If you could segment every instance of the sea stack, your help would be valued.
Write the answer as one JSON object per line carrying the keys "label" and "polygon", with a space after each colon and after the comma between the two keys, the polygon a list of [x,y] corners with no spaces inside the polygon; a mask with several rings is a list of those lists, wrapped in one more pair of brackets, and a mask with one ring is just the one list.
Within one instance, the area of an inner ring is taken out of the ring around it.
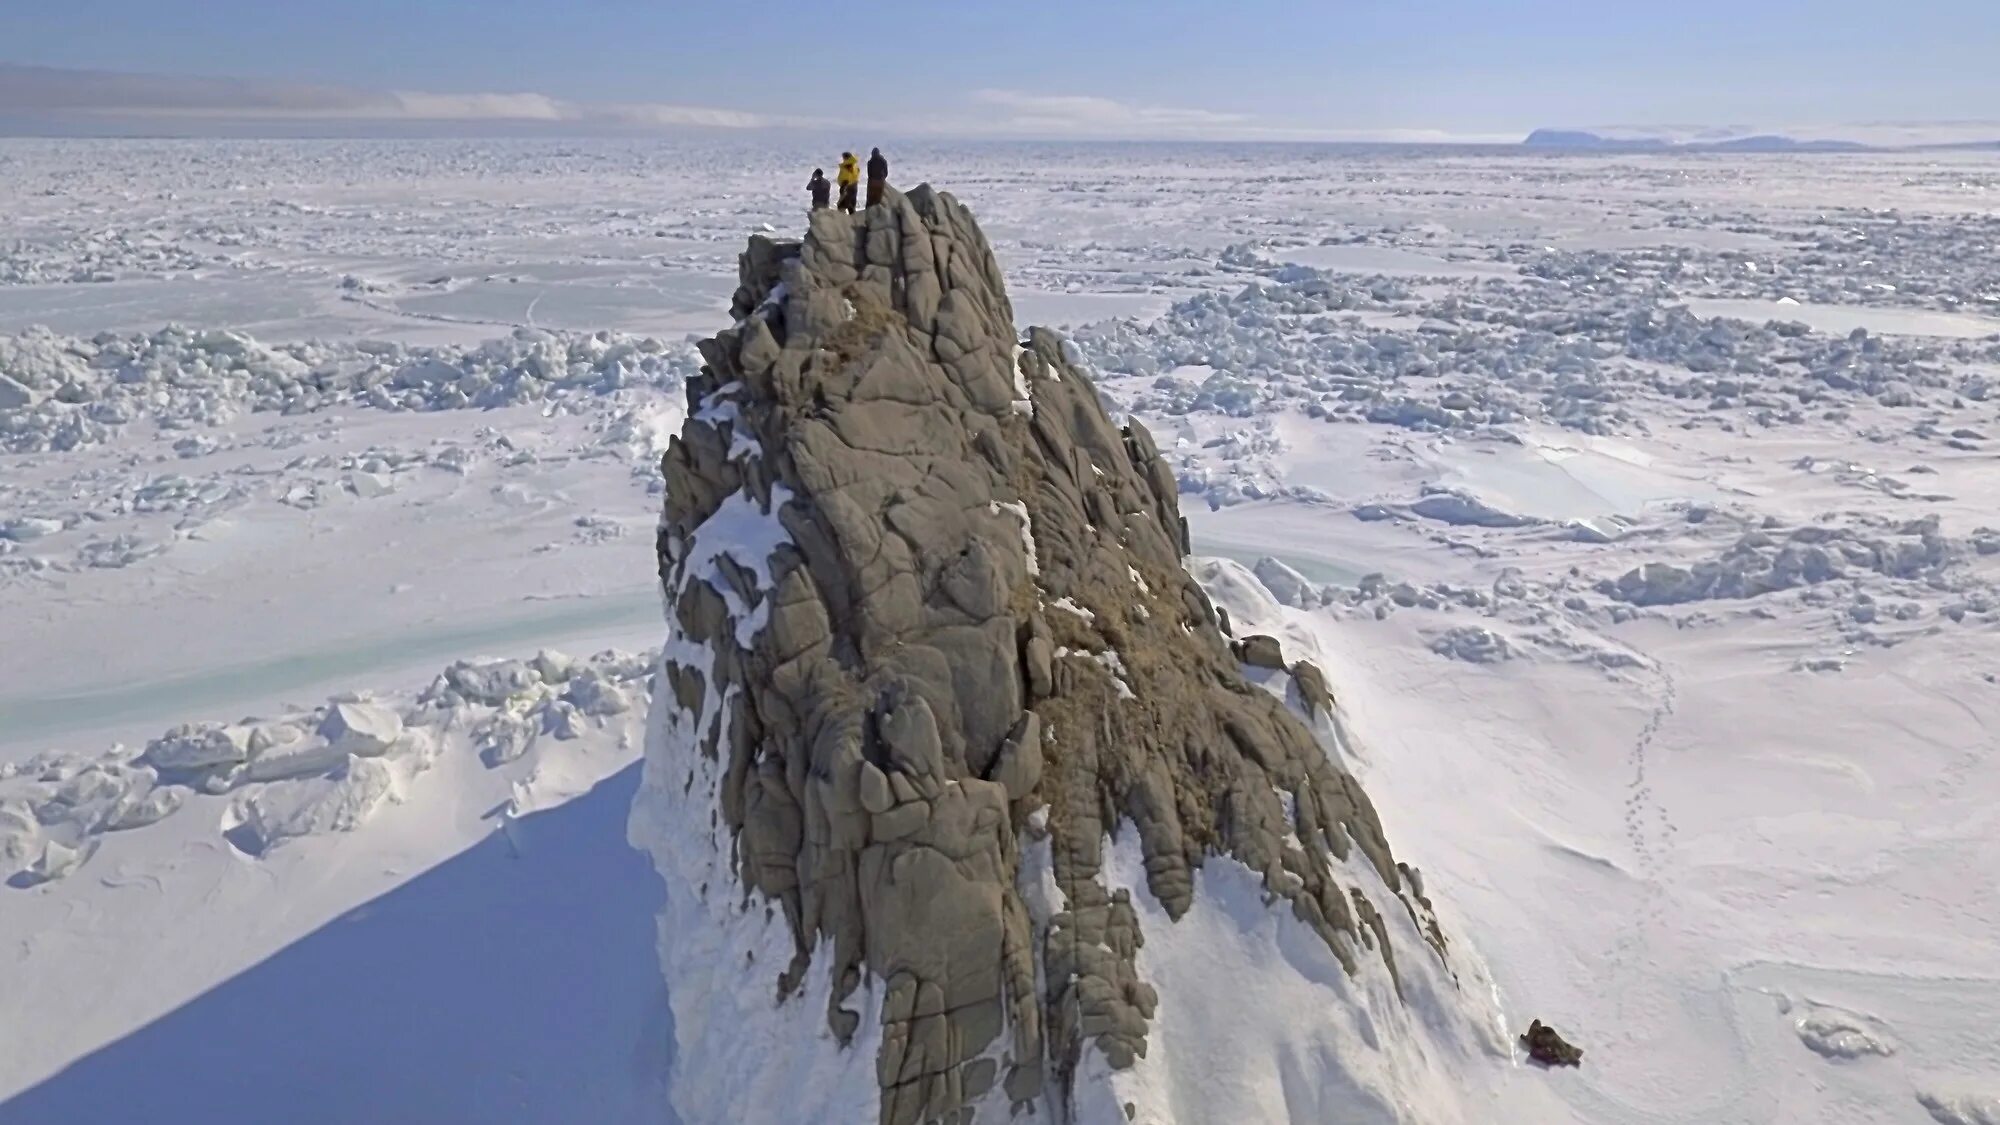
{"label": "sea stack", "polygon": [[[1017,331],[998,262],[969,209],[926,185],[853,216],[817,210],[802,242],[753,235],[742,255],[732,326],[701,345],[706,367],[687,387],[689,417],[662,462],[667,491],[657,550],[669,626],[632,833],[668,884],[660,950],[675,1022],[674,1105],[685,1122],[993,1122],[1198,1121],[1197,1113],[1263,1113],[1257,1094],[1217,1090],[1193,1107],[1149,1075],[1219,1019],[1283,1020],[1365,1105],[1395,1110],[1398,1067],[1446,1065],[1425,1049],[1392,1044],[1453,1003],[1455,958],[1426,900],[1394,858],[1370,799],[1327,749],[1334,727],[1286,704],[1309,697],[1323,713],[1340,692],[1312,669],[1304,692],[1282,671],[1244,666],[1183,560],[1189,545],[1174,476],[1143,424],[1118,423],[1052,331]],[[1342,1012],[1228,1014],[1174,988],[1193,957],[1166,952],[1186,925],[1244,935],[1205,954],[1222,975],[1261,940],[1294,972],[1345,998]],[[1208,1067],[1283,1067],[1264,1038],[1217,1035],[1199,1046]]]}

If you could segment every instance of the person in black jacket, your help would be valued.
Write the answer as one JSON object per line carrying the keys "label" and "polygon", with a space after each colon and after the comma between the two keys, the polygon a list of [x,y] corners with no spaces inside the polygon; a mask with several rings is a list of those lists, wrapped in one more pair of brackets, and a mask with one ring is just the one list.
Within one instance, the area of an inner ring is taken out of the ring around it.
{"label": "person in black jacket", "polygon": [[823,169],[816,168],[807,186],[814,210],[826,209],[830,204],[832,185],[824,176]]}
{"label": "person in black jacket", "polygon": [[873,148],[867,164],[867,206],[871,207],[881,202],[884,190],[887,186],[888,162],[878,148]]}

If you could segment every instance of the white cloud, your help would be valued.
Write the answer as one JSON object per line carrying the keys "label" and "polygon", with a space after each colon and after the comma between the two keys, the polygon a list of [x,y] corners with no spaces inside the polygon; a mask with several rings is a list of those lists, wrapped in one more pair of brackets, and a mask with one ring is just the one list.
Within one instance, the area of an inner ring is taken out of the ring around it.
{"label": "white cloud", "polygon": [[998,89],[983,89],[972,93],[973,102],[1000,110],[1004,116],[986,121],[987,128],[1005,132],[1139,136],[1172,136],[1198,132],[1226,133],[1251,123],[1247,115],[1192,108],[1177,108],[1136,104],[1099,96],[1047,94]]}
{"label": "white cloud", "polygon": [[1376,144],[1437,145],[1463,144],[1494,145],[1518,144],[1524,135],[1519,131],[1503,133],[1467,133],[1436,129],[1414,128],[1386,128],[1361,130],[1291,129],[1272,130],[1258,139],[1316,141]]}
{"label": "white cloud", "polygon": [[692,126],[741,129],[788,123],[752,113],[717,108],[654,103],[601,104],[567,101],[532,92],[441,93],[417,91],[376,91],[339,87],[194,77],[144,75],[0,65],[0,112],[140,119],[226,119],[340,122],[528,122],[637,127]]}
{"label": "white cloud", "polygon": [[566,119],[563,104],[538,93],[494,93],[448,94],[399,91],[337,111],[418,120],[503,120],[558,121]]}
{"label": "white cloud", "polygon": [[[957,107],[925,105],[922,117],[886,116],[833,120],[706,106],[643,102],[603,103],[566,100],[535,92],[475,92],[389,91],[265,81],[60,69],[0,63],[0,119],[59,128],[154,128],[162,123],[227,131],[261,123],[341,130],[378,127],[421,134],[449,129],[608,132],[685,128],[740,130],[768,128],[857,131],[943,138],[1099,139],[1414,144],[1515,144],[1529,128],[1499,134],[1393,127],[1356,128],[1202,108],[1165,106],[1101,96],[989,88],[967,93]],[[1880,121],[1856,124],[1584,127],[1589,132],[1625,139],[1651,137],[1678,142],[1710,142],[1767,133],[1809,140],[1836,139],[1888,147],[1991,143],[2000,137],[2000,123],[1985,121],[1925,122]]]}
{"label": "white cloud", "polygon": [[0,64],[0,116],[116,123],[207,122],[389,127],[572,127],[580,131],[697,128],[740,130],[781,127],[875,131],[949,138],[1002,137],[1102,139],[1357,141],[1432,143],[1486,139],[1419,130],[1341,131],[1268,122],[1241,113],[1155,105],[1090,95],[983,89],[969,93],[957,112],[934,113],[919,119],[833,121],[714,107],[645,102],[601,103],[565,100],[534,92],[474,92],[388,91],[277,82],[57,69]]}
{"label": "white cloud", "polygon": [[745,129],[806,123],[802,119],[780,118],[737,110],[652,103],[588,104],[570,103],[568,107],[575,115],[572,120],[596,121],[635,126],[692,126]]}
{"label": "white cloud", "polygon": [[1523,134],[1485,135],[1412,128],[1350,129],[1272,121],[1247,114],[1196,108],[1167,107],[1128,102],[1100,96],[1048,94],[1002,89],[980,89],[969,95],[972,103],[988,112],[972,114],[963,120],[933,123],[930,131],[967,135],[1001,135],[1057,138],[1158,139],[1408,144],[1517,143]]}

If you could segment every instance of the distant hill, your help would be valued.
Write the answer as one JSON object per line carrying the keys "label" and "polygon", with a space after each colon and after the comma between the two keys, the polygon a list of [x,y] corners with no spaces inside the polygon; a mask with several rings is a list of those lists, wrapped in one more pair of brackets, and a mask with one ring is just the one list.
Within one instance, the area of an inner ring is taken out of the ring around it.
{"label": "distant hill", "polygon": [[1522,143],[1531,147],[1575,149],[1662,149],[1673,147],[1670,141],[1659,138],[1616,138],[1586,131],[1544,128],[1533,131]]}
{"label": "distant hill", "polygon": [[1628,152],[1663,151],[1745,153],[1809,153],[1931,149],[2000,149],[2000,122],[1964,121],[1931,123],[1910,122],[1782,127],[1665,125],[1651,126],[1548,127],[1535,129],[1521,142],[1524,147],[1551,150]]}
{"label": "distant hill", "polygon": [[1762,133],[1718,139],[1697,139],[1681,140],[1665,136],[1631,135],[1612,135],[1584,130],[1543,128],[1534,131],[1521,143],[1528,147],[1556,149],[1622,151],[1686,151],[1784,153],[1867,151],[1873,146],[1846,140],[1803,140],[1779,134]]}
{"label": "distant hill", "polygon": [[1868,151],[1872,146],[1853,141],[1835,140],[1817,140],[1803,141],[1788,136],[1769,134],[1761,134],[1703,145],[1686,146],[1718,151],[1767,152],[1823,152]]}

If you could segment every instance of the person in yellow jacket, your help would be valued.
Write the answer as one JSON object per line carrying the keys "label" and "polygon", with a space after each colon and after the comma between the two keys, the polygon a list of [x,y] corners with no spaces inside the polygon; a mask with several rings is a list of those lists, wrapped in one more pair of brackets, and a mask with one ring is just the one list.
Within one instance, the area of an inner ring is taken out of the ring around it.
{"label": "person in yellow jacket", "polygon": [[852,152],[844,152],[837,170],[837,182],[839,190],[839,210],[852,214],[856,209],[860,170],[859,162]]}

